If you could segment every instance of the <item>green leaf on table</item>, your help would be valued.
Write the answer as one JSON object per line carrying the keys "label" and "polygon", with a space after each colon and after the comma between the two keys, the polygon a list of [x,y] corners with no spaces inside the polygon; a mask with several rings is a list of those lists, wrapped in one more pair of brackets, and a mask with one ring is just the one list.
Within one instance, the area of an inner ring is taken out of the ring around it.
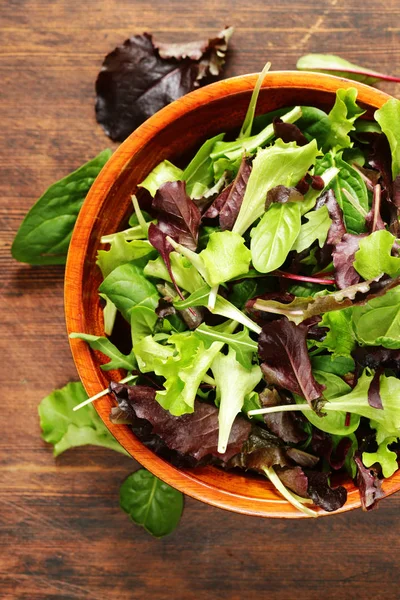
{"label": "green leaf on table", "polygon": [[[359,172],[341,158],[340,153],[329,152],[321,159],[317,160],[315,168],[315,174],[321,176],[328,169],[334,167],[339,168],[339,173],[333,178],[327,188],[334,191],[336,199],[342,211],[347,232],[357,234],[362,233],[365,229],[365,216],[369,209],[368,192],[364,181]],[[343,188],[349,193],[362,208],[358,210],[348,199],[343,191]]]}
{"label": "green leaf on table", "polygon": [[241,208],[232,231],[242,235],[264,213],[266,197],[269,190],[279,185],[291,186],[296,185],[314,163],[319,153],[315,139],[305,146],[298,147],[295,143],[284,144],[280,139],[272,146],[265,149],[259,150],[254,160],[252,170],[247,185]]}
{"label": "green leaf on table", "polygon": [[308,212],[304,217],[309,221],[301,226],[300,231],[291,249],[291,250],[295,250],[299,253],[308,248],[318,239],[319,246],[322,248],[326,240],[328,232],[332,222],[326,205],[325,205],[315,211]]}
{"label": "green leaf on table", "polygon": [[116,234],[112,242],[109,250],[98,250],[97,259],[96,263],[101,270],[104,279],[116,268],[126,263],[133,262],[140,267],[144,267],[148,260],[157,256],[157,252],[148,240],[139,240],[127,241],[122,232]]}
{"label": "green leaf on table", "polygon": [[[197,269],[193,266],[189,260],[177,252],[170,252],[170,259],[172,271],[178,287],[192,293],[203,286],[204,286],[204,281]],[[160,256],[153,260],[149,261],[145,267],[143,272],[146,277],[151,277],[163,280],[172,283],[169,273],[161,256]]]}
{"label": "green leaf on table", "polygon": [[211,155],[214,147],[216,143],[222,140],[225,134],[220,134],[205,141],[189,164],[185,169],[181,177],[182,180],[186,182],[186,193],[192,198],[202,197],[203,193],[193,194],[194,188],[200,184],[206,189],[213,185],[214,181],[213,161]]}
{"label": "green leaf on table", "polygon": [[223,283],[240,275],[244,275],[248,272],[251,259],[251,252],[245,245],[244,239],[238,234],[231,231],[213,232],[209,238],[207,246],[199,255],[203,262],[207,275],[207,282],[211,287]]}
{"label": "green leaf on table", "polygon": [[400,349],[400,286],[397,287],[385,293],[383,296],[372,299],[363,306],[355,306],[353,309],[352,319],[355,335],[359,343],[367,345],[380,345],[392,349]]}
{"label": "green leaf on table", "polygon": [[181,180],[183,176],[183,171],[174,165],[169,160],[165,160],[160,162],[138,186],[147,189],[153,198],[158,189],[165,183]]}
{"label": "green leaf on table", "polygon": [[374,279],[379,277],[385,273],[393,277],[400,272],[400,258],[390,255],[396,239],[389,231],[383,229],[374,232],[359,241],[359,249],[355,254],[355,259],[353,264],[356,271],[365,279]]}
{"label": "green leaf on table", "polygon": [[301,214],[299,202],[290,202],[285,204],[273,203],[256,227],[251,230],[251,242],[250,246],[251,252],[252,262],[256,270],[262,273],[268,273],[277,269],[283,264],[286,258],[301,230]]}
{"label": "green leaf on table", "polygon": [[77,217],[85,198],[97,176],[112,154],[111,150],[107,149],[72,173],[50,186],[30,209],[19,228],[12,245],[11,251],[13,258],[19,261],[35,265],[65,264],[70,241]]}
{"label": "green leaf on table", "polygon": [[143,468],[128,476],[122,484],[120,490],[120,506],[136,524],[143,526],[146,531],[158,538],[169,534],[178,526],[183,509],[183,494],[162,481]]}
{"label": "green leaf on table", "polygon": [[125,355],[119,351],[117,347],[107,338],[103,336],[97,336],[89,334],[75,332],[70,334],[70,339],[81,339],[87,342],[92,349],[100,352],[111,359],[108,363],[101,365],[101,369],[106,371],[114,369],[124,369],[128,371],[134,370],[137,366],[133,351],[129,355]]}
{"label": "green leaf on table", "polygon": [[381,78],[375,76],[371,70],[359,66],[345,59],[333,54],[307,54],[299,58],[295,67],[299,70],[312,71],[337,75],[335,76],[343,77],[364,83],[368,85],[372,85]]}
{"label": "green leaf on table", "polygon": [[227,356],[220,353],[217,354],[212,363],[211,368],[216,384],[216,396],[219,403],[219,426],[218,449],[218,453],[225,453],[227,447],[232,426],[235,418],[242,409],[244,401],[246,395],[251,393],[262,378],[262,373],[259,365],[254,365],[250,371],[242,366],[236,359],[236,353],[231,347]]}
{"label": "green leaf on table", "polygon": [[396,452],[390,450],[388,446],[397,441],[397,437],[392,436],[387,438],[380,443],[376,452],[364,452],[362,455],[362,460],[366,468],[370,468],[377,463],[381,464],[383,476],[387,478],[391,477],[398,469],[397,456]]}
{"label": "green leaf on table", "polygon": [[400,100],[391,97],[374,115],[375,119],[379,124],[383,132],[388,139],[392,155],[392,171],[393,181],[400,173]]}
{"label": "green leaf on table", "polygon": [[344,309],[325,313],[322,317],[322,320],[319,324],[320,327],[329,328],[326,336],[322,342],[318,343],[318,346],[325,348],[332,353],[332,358],[336,358],[340,357],[351,358],[351,353],[355,347],[356,343],[355,336],[352,327],[352,314],[353,308]]}
{"label": "green leaf on table", "polygon": [[143,274],[143,270],[133,263],[126,263],[113,270],[104,280],[99,288],[100,293],[104,293],[115,305],[122,314],[125,319],[130,323],[130,316],[129,312],[134,306],[139,305],[145,306],[154,309],[158,306],[159,295],[155,286]]}
{"label": "green leaf on table", "polygon": [[235,351],[237,360],[245,369],[250,370],[252,367],[252,360],[254,355],[258,350],[258,344],[250,338],[247,327],[237,333],[226,333],[217,329],[216,327],[209,326],[202,323],[196,330],[197,335],[206,342],[207,346],[212,342],[217,341],[228,344],[231,349]]}
{"label": "green leaf on table", "polygon": [[71,448],[86,445],[93,445],[102,446],[126,454],[128,454],[111,434],[98,415],[91,403],[77,411],[73,411],[74,407],[88,398],[81,382],[71,383],[60,389],[55,390],[41,401],[38,408],[43,439],[54,446],[54,457]]}

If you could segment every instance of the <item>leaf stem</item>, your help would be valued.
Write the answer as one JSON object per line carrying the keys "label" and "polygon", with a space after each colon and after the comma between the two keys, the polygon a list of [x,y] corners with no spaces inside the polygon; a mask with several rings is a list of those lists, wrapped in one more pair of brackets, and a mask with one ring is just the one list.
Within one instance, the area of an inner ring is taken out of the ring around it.
{"label": "leaf stem", "polygon": [[[400,77],[393,76],[380,73],[381,72],[370,71],[359,69],[355,69],[344,67],[343,68],[327,67],[325,66],[317,71],[330,72],[349,73],[369,77],[379,79],[385,81],[400,83]],[[312,69],[316,71],[318,69]]]}
{"label": "leaf stem", "polygon": [[216,285],[211,288],[208,301],[208,308],[210,311],[214,310],[217,296],[219,287],[219,285]]}
{"label": "leaf stem", "polygon": [[351,203],[354,208],[359,212],[364,219],[368,218],[367,217],[367,213],[366,210],[362,207],[357,198],[356,198],[351,194],[344,188],[342,188],[342,191],[347,200]]}
{"label": "leaf stem", "polygon": [[300,511],[309,516],[314,518],[318,517],[318,513],[315,511],[308,508],[293,495],[284,485],[276,473],[272,466],[263,468],[264,471],[268,478],[275,487],[287,501]]}
{"label": "leaf stem", "polygon": [[143,232],[146,236],[147,238],[148,231],[150,224],[146,222],[141,211],[136,195],[132,195],[131,197],[133,204],[136,216],[141,227]]}
{"label": "leaf stem", "polygon": [[271,273],[271,275],[288,279],[318,284],[335,285],[335,279],[330,279],[326,277],[320,277],[306,276],[295,274],[279,271],[281,270],[276,270]]}
{"label": "leaf stem", "polygon": [[[97,394],[91,397],[79,404],[73,408],[73,411],[76,411],[87,405],[100,398],[110,393],[110,389],[106,388]],[[137,375],[130,375],[120,380],[118,383],[122,384],[127,383],[137,378]]]}

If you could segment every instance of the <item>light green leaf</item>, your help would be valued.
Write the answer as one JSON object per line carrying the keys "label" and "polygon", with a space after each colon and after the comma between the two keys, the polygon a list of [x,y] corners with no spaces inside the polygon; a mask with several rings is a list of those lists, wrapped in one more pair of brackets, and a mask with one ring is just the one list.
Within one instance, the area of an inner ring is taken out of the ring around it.
{"label": "light green leaf", "polygon": [[370,300],[365,306],[355,306],[353,309],[353,326],[356,337],[359,343],[369,345],[380,345],[387,348],[396,349],[400,349],[400,286],[386,292],[383,296]]}
{"label": "light green leaf", "polygon": [[136,361],[133,352],[128,355],[122,354],[114,344],[106,337],[82,333],[71,333],[69,337],[73,339],[81,339],[87,342],[93,350],[99,351],[103,354],[110,358],[110,362],[100,366],[104,370],[120,369],[121,368],[130,371],[136,368]]}
{"label": "light green leaf", "polygon": [[341,310],[328,312],[323,315],[322,320],[318,326],[328,328],[329,330],[324,340],[318,345],[329,350],[332,354],[332,358],[336,358],[340,357],[351,358],[351,354],[356,344],[355,336],[352,327],[352,315],[353,307]]}
{"label": "light green leaf", "polygon": [[259,150],[253,162],[253,167],[247,185],[241,208],[232,231],[242,235],[264,212],[267,192],[278,185],[292,186],[296,185],[314,163],[319,153],[315,139],[305,146],[299,147],[293,143],[285,144],[279,140],[273,146],[265,149]]}
{"label": "light green leaf", "polygon": [[389,445],[397,441],[398,437],[388,437],[379,444],[377,451],[372,453],[366,452],[362,453],[362,460],[365,466],[368,468],[372,467],[375,463],[381,464],[383,476],[387,478],[391,477],[398,469],[397,454],[388,448]]}
{"label": "light green leaf", "polygon": [[[343,77],[364,83],[368,85],[372,85],[380,79],[372,75],[370,70],[366,69],[338,56],[331,54],[308,54],[298,59],[296,68],[300,70],[311,71],[337,75],[335,76]],[[352,71],[357,71],[356,73]]]}
{"label": "light green leaf", "polygon": [[368,236],[360,240],[359,249],[355,254],[354,269],[365,279],[374,279],[385,273],[393,277],[397,275],[400,270],[400,258],[391,256],[391,252],[396,238],[388,231],[383,229],[373,232]]}
{"label": "light green leaf", "polygon": [[250,370],[252,367],[252,360],[255,353],[257,353],[258,348],[258,344],[250,338],[247,327],[237,333],[227,333],[220,331],[215,327],[208,326],[203,323],[196,330],[197,335],[206,342],[207,346],[214,341],[219,341],[227,344],[235,351],[237,360],[245,369]]}
{"label": "light green leaf", "polygon": [[214,181],[214,174],[212,166],[213,161],[211,155],[215,144],[223,139],[225,134],[220,134],[210,139],[206,140],[182,174],[182,178],[186,183],[186,191],[191,198],[201,197],[202,193],[198,196],[193,195],[193,190],[196,184],[202,184],[205,190],[212,185]]}
{"label": "light green leaf", "polygon": [[207,275],[206,280],[211,287],[223,283],[240,275],[244,275],[248,272],[251,259],[251,252],[245,245],[244,239],[238,234],[231,231],[222,231],[211,233],[207,246],[199,255],[203,262]]}
{"label": "light green leaf", "polygon": [[[170,257],[172,271],[178,287],[192,293],[204,285],[204,281],[197,269],[193,266],[189,260],[177,252],[171,252]],[[147,277],[152,277],[162,279],[171,283],[172,282],[164,262],[160,256],[153,260],[148,262],[144,269],[144,275]]]}
{"label": "light green leaf", "polygon": [[138,187],[142,187],[148,190],[152,197],[154,197],[158,189],[165,183],[181,180],[183,176],[183,171],[174,165],[169,160],[164,160],[155,167],[144,180],[140,183]]}
{"label": "light green leaf", "polygon": [[112,154],[111,150],[107,149],[72,173],[50,186],[31,208],[21,224],[13,242],[11,250],[13,259],[35,265],[65,264],[70,241],[77,217],[86,196],[97,176]]}
{"label": "light green leaf", "polygon": [[392,175],[394,180],[400,173],[400,100],[393,98],[391,98],[378,110],[375,113],[374,117],[381,127],[389,142],[392,155]]}
{"label": "light green leaf", "polygon": [[107,336],[110,336],[112,333],[117,313],[117,308],[105,294],[98,294],[106,303],[103,309],[104,331]]}
{"label": "light green leaf", "polygon": [[361,109],[356,103],[358,91],[354,88],[340,89],[336,91],[336,100],[334,106],[328,115],[330,123],[330,130],[322,150],[326,152],[331,149],[340,149],[352,147],[352,142],[350,136],[348,135],[350,131],[355,130],[354,123],[358,117],[365,113],[365,110]]}
{"label": "light green leaf", "polygon": [[251,230],[251,242],[250,246],[252,261],[256,270],[262,273],[267,273],[273,271],[281,266],[284,262],[295,241],[299,234],[301,227],[301,220],[300,203],[296,202],[292,202],[284,204],[272,204],[261,220],[258,225]]}
{"label": "light green leaf", "polygon": [[252,130],[256,107],[259,94],[261,87],[266,75],[271,67],[271,63],[267,62],[264,67],[262,71],[259,75],[256,83],[254,87],[250,101],[242,127],[239,134],[238,139],[250,137]]}
{"label": "light green leaf", "polygon": [[120,506],[136,524],[144,527],[149,533],[158,538],[169,534],[178,526],[183,509],[183,494],[162,481],[144,469],[140,469],[125,479],[120,489]]}
{"label": "light green leaf", "polygon": [[74,407],[88,398],[82,384],[78,383],[70,383],[59,390],[55,390],[41,401],[38,408],[43,439],[54,446],[54,457],[71,448],[84,445],[93,445],[102,446],[126,454],[127,453],[112,435],[97,414],[92,404],[88,404],[78,411],[73,411]]}
{"label": "light green leaf", "polygon": [[236,359],[236,352],[230,347],[228,355],[218,353],[214,359],[211,368],[216,384],[217,401],[219,401],[219,426],[218,449],[218,453],[225,453],[227,447],[232,426],[235,418],[242,408],[245,396],[251,393],[262,378],[262,373],[260,368],[257,364],[252,367],[250,372],[241,365]]}
{"label": "light green leaf", "polygon": [[[98,250],[97,259],[96,263],[102,271],[103,278],[105,278],[116,268],[126,263],[135,261],[138,266],[144,266],[146,262],[157,255],[157,252],[151,244],[146,240],[140,240],[128,241],[121,231],[115,235],[112,242],[109,250]],[[145,260],[140,261],[141,258]]]}
{"label": "light green leaf", "polygon": [[146,306],[134,306],[130,311],[131,333],[133,346],[145,337],[152,335],[158,319],[158,317],[154,309]]}
{"label": "light green leaf", "polygon": [[299,234],[295,241],[294,245],[292,246],[292,250],[295,250],[299,253],[308,248],[318,239],[319,246],[322,248],[326,240],[327,235],[332,222],[326,205],[325,205],[315,211],[310,212],[304,217],[309,221],[301,226]]}

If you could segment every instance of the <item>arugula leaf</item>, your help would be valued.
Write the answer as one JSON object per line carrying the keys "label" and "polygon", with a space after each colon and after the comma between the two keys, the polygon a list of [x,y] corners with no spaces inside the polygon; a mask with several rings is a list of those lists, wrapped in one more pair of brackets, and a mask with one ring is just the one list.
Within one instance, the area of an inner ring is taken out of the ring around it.
{"label": "arugula leaf", "polygon": [[183,171],[174,165],[169,160],[165,160],[160,162],[138,186],[147,189],[153,198],[157,191],[164,183],[176,181],[182,179]]}
{"label": "arugula leaf", "polygon": [[329,330],[325,338],[318,346],[328,349],[332,354],[332,358],[336,358],[341,357],[350,358],[356,343],[355,337],[352,328],[352,315],[353,307],[341,310],[324,313],[322,320],[319,324],[320,327],[327,327]]}
{"label": "arugula leaf", "polygon": [[400,173],[400,100],[391,97],[374,115],[375,119],[379,124],[383,132],[388,139],[392,155],[392,171],[393,181]]}
{"label": "arugula leaf", "polygon": [[242,408],[244,401],[246,395],[251,393],[262,377],[262,373],[259,365],[254,365],[250,371],[242,366],[236,359],[236,353],[231,347],[227,355],[218,353],[211,364],[211,368],[216,384],[217,401],[219,401],[219,425],[218,452],[222,454],[226,451],[231,431],[235,418]]}
{"label": "arugula leaf", "polygon": [[135,523],[141,526],[152,535],[159,538],[169,534],[178,526],[183,509],[183,494],[159,479],[145,469],[140,469],[127,477],[120,487],[120,506],[130,517]]}
{"label": "arugula leaf", "polygon": [[392,78],[383,74],[375,72],[369,69],[357,65],[339,56],[331,54],[308,54],[298,59],[296,68],[300,70],[321,72],[347,78],[364,83],[368,85],[372,85],[381,79],[392,80],[394,81],[398,78]]}
{"label": "arugula leaf", "polygon": [[81,339],[87,342],[93,350],[99,351],[111,359],[108,363],[101,365],[101,369],[106,371],[114,369],[119,369],[121,368],[130,371],[135,369],[137,365],[133,352],[128,355],[125,355],[119,351],[117,347],[107,338],[103,336],[98,336],[82,333],[74,333],[69,334],[70,339]]}
{"label": "arugula leaf", "polygon": [[[190,261],[180,254],[176,252],[170,252],[170,259],[173,276],[178,286],[191,293],[204,286],[204,280]],[[172,283],[172,281],[164,262],[160,256],[156,259],[148,262],[143,272],[146,277],[152,277],[162,279],[165,281]]]}
{"label": "arugula leaf", "polygon": [[143,275],[143,271],[133,263],[126,263],[113,270],[104,280],[99,288],[100,292],[106,294],[108,298],[112,301],[127,321],[130,321],[130,309],[137,305],[140,305],[155,309],[158,303],[159,295],[155,286]]}
{"label": "arugula leaf", "polygon": [[298,147],[293,143],[285,144],[278,139],[272,147],[259,150],[253,162],[253,167],[247,185],[241,208],[232,231],[241,235],[263,214],[266,197],[269,190],[279,185],[291,186],[296,185],[314,163],[319,153],[315,139],[305,146]]}
{"label": "arugula leaf", "polygon": [[13,258],[19,261],[35,265],[65,264],[68,249],[72,233],[79,211],[88,192],[97,176],[112,154],[111,150],[107,149],[72,173],[50,186],[31,208],[20,226],[12,245],[11,251]]}
{"label": "arugula leaf", "polygon": [[41,401],[38,408],[43,439],[54,446],[54,457],[71,448],[84,445],[94,445],[106,447],[124,454],[128,454],[110,433],[96,412],[92,404],[88,404],[78,411],[73,411],[74,406],[78,405],[88,397],[81,383],[70,383],[61,389],[55,390]]}
{"label": "arugula leaf", "polygon": [[374,232],[360,240],[359,245],[359,249],[355,254],[354,269],[365,279],[374,279],[379,277],[385,273],[391,276],[395,276],[400,270],[400,258],[390,255],[396,239],[389,231],[383,229]]}
{"label": "arugula leaf", "polygon": [[215,327],[208,326],[202,323],[196,330],[196,334],[208,344],[209,344],[213,341],[219,341],[228,344],[231,349],[235,351],[236,359],[245,369],[250,370],[252,367],[252,359],[258,348],[258,344],[250,338],[247,327],[237,333],[229,333],[219,330]]}
{"label": "arugula leaf", "polygon": [[372,467],[376,463],[381,464],[383,476],[387,478],[391,477],[398,469],[397,454],[388,448],[389,445],[397,441],[398,437],[389,437],[380,443],[376,452],[364,452],[362,455],[362,460],[366,468]]}
{"label": "arugula leaf", "polygon": [[[215,144],[223,139],[225,134],[220,134],[205,141],[184,171],[182,177],[182,178],[186,183],[186,190],[191,198],[198,198],[202,196],[204,190],[213,184],[214,180],[214,174],[212,166],[213,161],[211,155]],[[203,187],[203,192],[196,194],[193,195],[194,187],[200,183]]]}
{"label": "arugula leaf", "polygon": [[332,221],[329,215],[328,209],[326,205],[316,210],[308,213],[305,218],[309,221],[301,226],[300,231],[291,249],[291,250],[295,250],[299,253],[308,248],[318,239],[319,246],[322,248],[326,240]]}
{"label": "arugula leaf", "polygon": [[98,250],[97,259],[96,263],[101,270],[104,279],[116,268],[126,263],[135,261],[136,265],[144,267],[148,260],[156,256],[156,252],[150,243],[146,240],[139,240],[127,241],[125,236],[121,233],[117,233],[113,239],[109,250]]}
{"label": "arugula leaf", "polygon": [[251,242],[250,246],[252,262],[256,270],[262,273],[267,273],[273,271],[281,266],[285,262],[286,258],[301,230],[301,220],[300,203],[296,202],[290,202],[285,204],[273,204],[265,214],[257,226],[251,230]]}
{"label": "arugula leaf", "polygon": [[203,262],[207,275],[206,279],[208,284],[212,287],[244,274],[248,272],[251,259],[251,252],[245,245],[244,239],[238,234],[231,231],[223,231],[211,233],[207,246],[199,255]]}
{"label": "arugula leaf", "polygon": [[368,301],[366,305],[354,307],[352,319],[354,331],[357,339],[359,343],[369,345],[379,345],[387,348],[396,349],[400,348],[400,285],[394,289],[387,292],[382,296]]}

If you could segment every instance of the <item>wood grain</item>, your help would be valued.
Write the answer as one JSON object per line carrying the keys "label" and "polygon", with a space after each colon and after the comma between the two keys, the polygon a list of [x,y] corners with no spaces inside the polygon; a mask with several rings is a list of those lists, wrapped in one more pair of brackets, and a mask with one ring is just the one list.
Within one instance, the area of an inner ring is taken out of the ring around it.
{"label": "wood grain", "polygon": [[[180,528],[165,540],[152,540],[144,531],[132,525],[118,507],[118,487],[123,478],[137,467],[130,459],[105,450],[91,448],[71,451],[54,461],[49,448],[40,440],[36,404],[52,389],[77,378],[66,337],[63,312],[63,268],[33,268],[13,263],[9,255],[11,240],[26,210],[47,186],[110,144],[93,118],[94,81],[104,55],[129,35],[147,30],[166,40],[209,36],[228,22],[236,26],[232,55],[226,72],[228,76],[259,70],[268,58],[276,69],[293,68],[299,55],[311,51],[337,52],[351,60],[385,72],[400,74],[399,16],[400,6],[397,0],[332,0],[320,5],[297,0],[277,0],[269,5],[261,1],[207,0],[198,4],[175,0],[169,3],[120,0],[62,0],[52,3],[42,0],[9,0],[0,4],[0,122],[0,267],[0,382],[3,390],[0,447],[0,600],[98,599],[111,600],[141,600],[149,595],[157,600],[248,599],[290,600],[354,598],[396,600],[399,596],[397,579],[400,495],[385,500],[379,510],[367,514],[357,511],[316,522],[271,521],[231,514],[188,499]],[[387,85],[381,87],[392,94],[397,88]]]}

